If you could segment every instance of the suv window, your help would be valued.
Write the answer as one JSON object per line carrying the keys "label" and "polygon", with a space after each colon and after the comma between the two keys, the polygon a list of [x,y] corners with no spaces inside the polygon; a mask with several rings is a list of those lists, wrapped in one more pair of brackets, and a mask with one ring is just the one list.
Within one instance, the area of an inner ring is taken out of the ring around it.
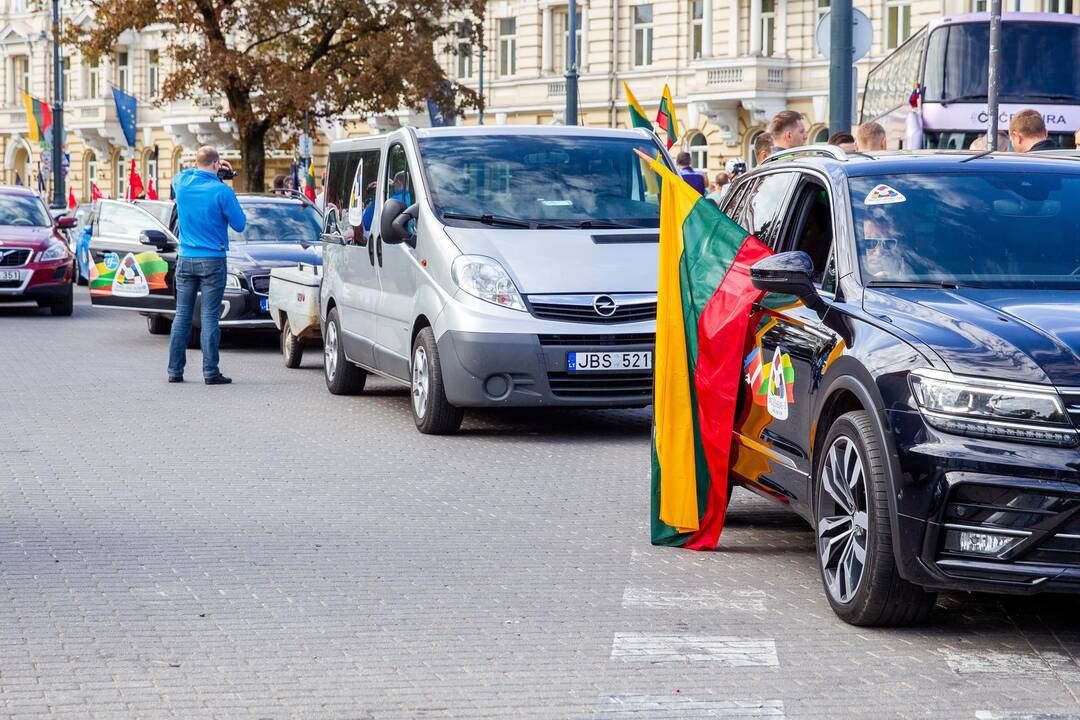
{"label": "suv window", "polygon": [[833,236],[831,203],[825,185],[819,180],[808,177],[802,181],[795,194],[782,246],[783,251],[798,250],[808,253],[813,263],[814,269],[812,277],[814,283],[831,292],[835,286],[835,265],[832,252]]}
{"label": "suv window", "polygon": [[740,224],[761,241],[775,250],[778,243],[778,227],[780,223],[781,213],[790,188],[795,178],[795,172],[779,172],[761,176],[753,181],[753,184],[746,193],[746,198],[742,203]]}

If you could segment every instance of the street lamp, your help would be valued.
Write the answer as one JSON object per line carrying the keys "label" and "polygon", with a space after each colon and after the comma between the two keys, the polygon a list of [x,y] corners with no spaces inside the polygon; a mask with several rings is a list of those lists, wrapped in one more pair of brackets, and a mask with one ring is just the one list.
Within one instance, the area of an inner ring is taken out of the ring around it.
{"label": "street lamp", "polygon": [[60,38],[61,26],[59,0],[52,0],[53,44],[54,78],[54,101],[52,135],[53,145],[52,149],[53,183],[53,207],[66,207],[65,188],[65,179],[63,171],[64,147],[64,107],[63,62]]}
{"label": "street lamp", "polygon": [[567,70],[565,74],[565,102],[564,123],[568,126],[578,124],[577,110],[578,88],[578,76],[576,50],[577,28],[577,7],[576,0],[568,0],[568,32],[567,45],[568,49],[567,64]]}

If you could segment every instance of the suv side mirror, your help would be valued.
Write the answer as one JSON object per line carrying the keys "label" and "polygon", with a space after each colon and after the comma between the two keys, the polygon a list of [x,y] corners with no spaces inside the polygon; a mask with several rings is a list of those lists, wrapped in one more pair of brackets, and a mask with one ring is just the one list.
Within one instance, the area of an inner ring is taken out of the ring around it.
{"label": "suv side mirror", "polygon": [[66,230],[76,227],[77,221],[75,217],[67,215],[63,215],[56,219],[56,225],[58,229]]}
{"label": "suv side mirror", "polygon": [[777,254],[759,261],[751,267],[750,275],[754,287],[765,292],[792,295],[800,299],[808,307],[815,310],[822,310],[826,305],[818,294],[812,280],[813,263],[809,255],[802,251],[791,251]]}
{"label": "suv side mirror", "polygon": [[386,244],[397,244],[404,243],[412,247],[416,247],[416,238],[410,227],[410,223],[416,220],[418,213],[418,205],[414,204],[406,208],[403,202],[392,198],[384,203],[380,219],[382,240]]}
{"label": "suv side mirror", "polygon": [[176,250],[176,246],[172,239],[164,232],[160,230],[150,229],[142,232],[139,239],[141,244],[146,245],[151,245],[161,252],[170,252]]}

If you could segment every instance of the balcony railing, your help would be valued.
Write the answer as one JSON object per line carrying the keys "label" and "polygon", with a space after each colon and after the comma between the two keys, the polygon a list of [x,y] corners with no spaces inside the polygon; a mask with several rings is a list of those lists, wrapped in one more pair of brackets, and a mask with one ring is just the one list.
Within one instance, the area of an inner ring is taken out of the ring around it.
{"label": "balcony railing", "polygon": [[547,92],[548,97],[563,97],[566,93],[566,81],[554,81],[548,83]]}
{"label": "balcony railing", "polygon": [[743,69],[739,67],[710,68],[707,73],[707,84],[711,86],[724,86],[741,84],[743,80]]}

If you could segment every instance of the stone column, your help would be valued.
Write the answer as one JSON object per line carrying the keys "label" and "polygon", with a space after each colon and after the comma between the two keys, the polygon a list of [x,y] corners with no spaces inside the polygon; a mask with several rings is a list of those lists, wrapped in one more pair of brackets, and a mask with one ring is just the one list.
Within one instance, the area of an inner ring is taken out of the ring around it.
{"label": "stone column", "polygon": [[542,62],[541,66],[542,74],[551,74],[553,70],[552,48],[553,48],[552,38],[553,26],[552,9],[549,5],[543,8],[542,23]]}
{"label": "stone column", "polygon": [[760,56],[762,52],[762,11],[761,0],[750,0],[750,43],[749,54],[753,56]]}
{"label": "stone column", "polygon": [[713,54],[713,0],[703,0],[702,39],[702,58],[711,58]]}
{"label": "stone column", "polygon": [[580,29],[581,35],[581,50],[578,58],[579,73],[584,74],[588,72],[588,62],[589,52],[588,48],[589,40],[589,4],[586,2],[579,5],[581,18],[581,25]]}

